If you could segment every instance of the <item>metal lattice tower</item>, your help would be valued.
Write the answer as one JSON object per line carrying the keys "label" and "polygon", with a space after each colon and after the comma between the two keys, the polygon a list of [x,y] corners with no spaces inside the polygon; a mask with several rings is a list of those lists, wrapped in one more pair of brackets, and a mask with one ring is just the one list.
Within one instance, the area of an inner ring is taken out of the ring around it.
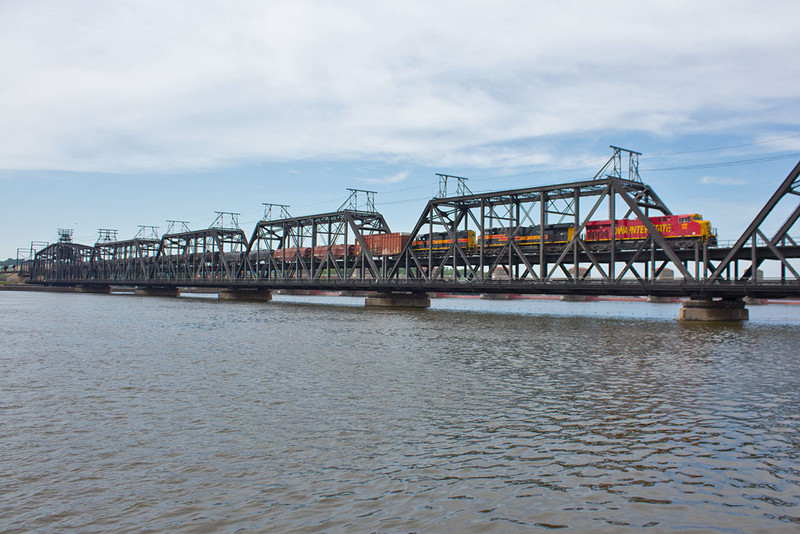
{"label": "metal lattice tower", "polygon": [[266,221],[273,220],[273,215],[272,217],[273,210],[279,210],[279,216],[276,218],[283,219],[287,219],[291,217],[288,211],[289,205],[269,203],[261,203],[264,207],[264,214],[261,220]]}
{"label": "metal lattice tower", "polygon": [[157,240],[160,239],[158,233],[158,226],[144,225],[138,225],[139,229],[133,239],[153,239]]}
{"label": "metal lattice tower", "polygon": [[435,198],[448,198],[448,180],[457,180],[456,192],[456,196],[464,196],[472,194],[471,190],[467,187],[466,182],[468,178],[458,176],[436,173],[439,178],[439,192]]}
{"label": "metal lattice tower", "polygon": [[[625,179],[631,181],[642,183],[638,168],[639,167],[638,158],[642,153],[611,145],[609,146],[613,151],[612,156],[594,177],[595,180],[611,178]],[[623,153],[627,154],[628,161],[627,168],[627,177],[623,176]]]}
{"label": "metal lattice tower", "polygon": [[60,243],[72,243],[73,241],[74,229],[67,229],[59,228],[58,231],[59,238],[58,241]]}
{"label": "metal lattice tower", "polygon": [[[230,229],[240,229],[239,225],[238,220],[240,213],[236,212],[216,211],[214,212],[218,215],[215,219],[209,227],[209,228]],[[229,226],[226,226],[226,215],[229,222],[228,221]]]}
{"label": "metal lattice tower", "polygon": [[355,211],[359,211],[359,197],[363,196],[364,198],[365,209],[363,211],[370,213],[376,213],[374,202],[375,191],[347,188],[350,194],[347,200],[339,207],[337,211],[341,211],[344,209],[349,209]]}
{"label": "metal lattice tower", "polygon": [[178,232],[187,232],[191,231],[188,225],[190,221],[178,220],[165,220],[168,224],[166,234],[170,234],[177,229],[175,228],[179,226]]}
{"label": "metal lattice tower", "polygon": [[96,243],[101,243],[112,242],[117,240],[117,233],[118,233],[117,229],[109,229],[100,228],[98,231],[98,238]]}

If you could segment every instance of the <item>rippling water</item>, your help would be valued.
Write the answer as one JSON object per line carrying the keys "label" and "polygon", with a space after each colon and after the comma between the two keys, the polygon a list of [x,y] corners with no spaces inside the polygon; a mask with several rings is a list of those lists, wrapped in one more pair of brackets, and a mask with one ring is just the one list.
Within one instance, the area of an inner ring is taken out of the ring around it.
{"label": "rippling water", "polygon": [[229,303],[209,299],[0,292],[0,531],[171,532],[261,531],[299,532],[524,531],[565,527],[575,530],[616,532],[631,527],[652,527],[652,531],[787,532],[800,530],[800,307],[772,306],[750,309],[754,320],[740,327],[679,324],[675,304],[437,301],[426,311],[364,310],[363,299],[309,299],[278,297],[270,304]]}

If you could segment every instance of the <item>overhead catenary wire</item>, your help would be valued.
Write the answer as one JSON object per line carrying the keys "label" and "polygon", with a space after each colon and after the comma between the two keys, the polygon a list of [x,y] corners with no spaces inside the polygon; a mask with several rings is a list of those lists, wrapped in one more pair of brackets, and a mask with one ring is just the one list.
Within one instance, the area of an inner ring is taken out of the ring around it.
{"label": "overhead catenary wire", "polygon": [[711,163],[703,163],[679,166],[659,168],[643,169],[643,172],[651,172],[674,171],[690,170],[707,169],[729,167],[744,165],[749,165],[758,163],[788,159],[792,159],[800,157],[800,152],[794,152],[794,153],[741,160],[730,161]]}
{"label": "overhead catenary wire", "polygon": [[679,155],[691,154],[724,150],[735,148],[739,148],[767,144],[783,140],[800,138],[800,134],[768,139],[747,143],[723,146],[711,147],[693,150],[657,154],[647,154],[648,158],[655,158]]}

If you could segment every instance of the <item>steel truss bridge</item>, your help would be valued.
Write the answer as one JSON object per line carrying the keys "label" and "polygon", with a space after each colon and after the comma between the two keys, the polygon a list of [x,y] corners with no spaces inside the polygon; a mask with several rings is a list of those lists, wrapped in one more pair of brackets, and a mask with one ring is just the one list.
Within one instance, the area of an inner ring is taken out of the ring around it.
{"label": "steel truss bridge", "polygon": [[[689,242],[664,238],[649,217],[674,214],[652,188],[641,181],[638,171],[638,153],[614,147],[614,154],[592,180],[479,194],[469,192],[460,178],[458,196],[439,195],[427,203],[403,248],[388,252],[371,250],[372,236],[392,232],[382,215],[368,202],[365,210],[352,202],[334,212],[291,218],[284,208],[278,218],[265,215],[248,237],[235,219],[229,224],[219,217],[210,229],[171,231],[160,237],[139,235],[129,240],[102,239],[93,245],[76,244],[69,233],[36,253],[30,271],[30,281],[36,284],[91,287],[132,286],[147,288],[203,287],[236,290],[340,290],[422,294],[427,292],[598,295],[680,296],[706,299],[779,298],[800,296],[800,275],[792,260],[800,257],[800,245],[788,234],[800,216],[800,161],[793,169],[735,243],[727,247],[697,240]],[[551,244],[542,239],[534,246],[522,246],[513,238],[525,227],[545,228],[554,224],[569,224],[574,230],[568,240]],[[648,230],[647,237],[636,241],[617,239],[614,226],[619,219],[636,220]],[[587,241],[585,230],[589,220],[611,219],[611,239],[603,243]],[[506,228],[509,238],[502,247],[487,247],[483,235],[488,229]],[[412,242],[440,231],[450,239],[446,246],[413,247]],[[780,204],[789,216],[771,236],[766,233],[767,222]],[[768,263],[779,276],[765,278],[758,275]],[[461,243],[463,232],[475,233],[474,243]]]}

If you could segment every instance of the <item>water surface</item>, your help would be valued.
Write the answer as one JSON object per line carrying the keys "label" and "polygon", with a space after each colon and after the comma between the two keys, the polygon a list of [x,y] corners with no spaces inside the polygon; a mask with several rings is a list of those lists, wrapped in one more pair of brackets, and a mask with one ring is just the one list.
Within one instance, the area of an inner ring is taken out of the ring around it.
{"label": "water surface", "polygon": [[146,298],[129,296],[0,292],[0,529],[4,531],[336,532],[525,531],[565,527],[589,532],[649,528],[653,531],[795,532],[800,526],[800,306],[751,307],[752,321],[741,326],[685,325],[675,321],[678,305],[592,302],[436,300],[429,311],[364,310],[363,299],[280,297],[269,304],[222,302],[207,298]]}

